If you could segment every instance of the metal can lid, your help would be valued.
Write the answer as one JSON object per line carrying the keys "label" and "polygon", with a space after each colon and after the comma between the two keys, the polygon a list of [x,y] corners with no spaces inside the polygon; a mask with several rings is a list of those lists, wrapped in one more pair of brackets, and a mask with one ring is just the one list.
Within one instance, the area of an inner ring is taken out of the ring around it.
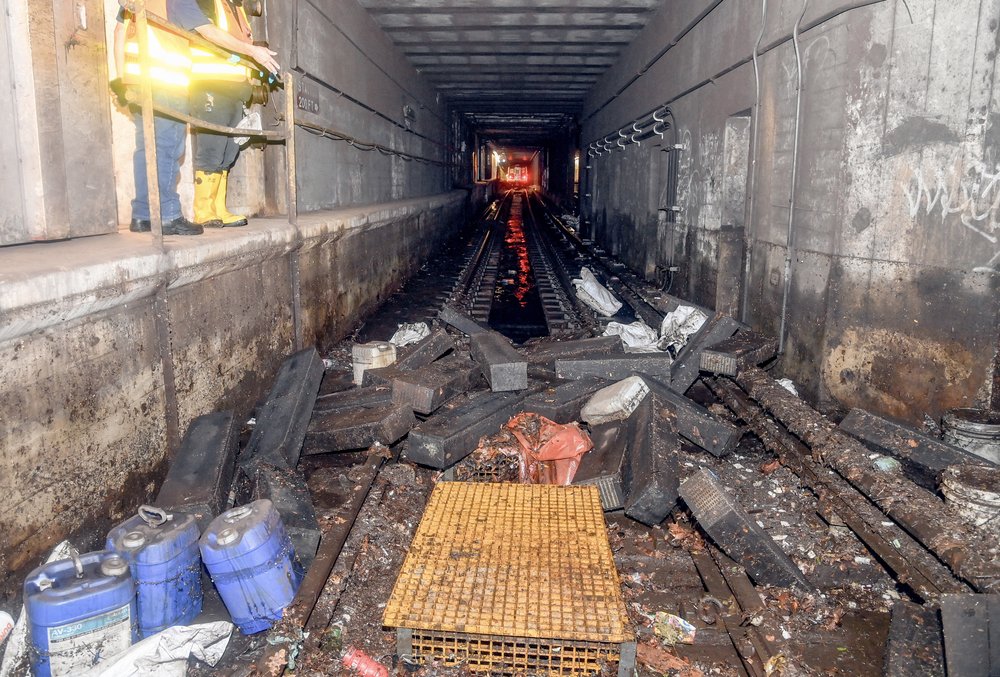
{"label": "metal can lid", "polygon": [[102,560],[100,569],[102,574],[106,576],[119,576],[128,572],[129,568],[125,559],[118,555],[111,555]]}
{"label": "metal can lid", "polygon": [[238,540],[240,536],[240,531],[232,527],[228,527],[218,532],[217,539],[216,538],[218,544],[223,546],[228,545]]}
{"label": "metal can lid", "polygon": [[140,531],[133,531],[127,533],[122,540],[122,546],[129,549],[138,548],[145,544],[145,537]]}

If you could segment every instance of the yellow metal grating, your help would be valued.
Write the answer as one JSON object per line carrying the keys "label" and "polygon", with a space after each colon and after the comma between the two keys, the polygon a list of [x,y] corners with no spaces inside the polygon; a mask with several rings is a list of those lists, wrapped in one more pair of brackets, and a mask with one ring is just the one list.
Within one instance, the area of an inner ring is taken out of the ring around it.
{"label": "yellow metal grating", "polygon": [[632,641],[616,570],[609,545],[599,493],[595,487],[472,483],[439,483],[432,494],[384,613],[384,625],[416,631],[436,631],[421,636],[432,637],[439,633],[457,633],[505,638],[559,640],[618,644]]}

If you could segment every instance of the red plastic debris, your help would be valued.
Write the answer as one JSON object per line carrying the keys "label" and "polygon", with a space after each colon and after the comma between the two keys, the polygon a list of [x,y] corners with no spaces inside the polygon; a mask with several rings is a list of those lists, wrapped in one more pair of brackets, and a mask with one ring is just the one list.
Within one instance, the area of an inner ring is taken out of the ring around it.
{"label": "red plastic debris", "polygon": [[558,424],[542,416],[531,413],[520,413],[506,424],[521,446],[520,478],[522,483],[571,485],[583,454],[593,448],[590,438],[576,423]]}
{"label": "red plastic debris", "polygon": [[388,677],[389,673],[388,669],[373,659],[364,652],[356,648],[349,648],[341,659],[344,666],[357,672],[363,677]]}

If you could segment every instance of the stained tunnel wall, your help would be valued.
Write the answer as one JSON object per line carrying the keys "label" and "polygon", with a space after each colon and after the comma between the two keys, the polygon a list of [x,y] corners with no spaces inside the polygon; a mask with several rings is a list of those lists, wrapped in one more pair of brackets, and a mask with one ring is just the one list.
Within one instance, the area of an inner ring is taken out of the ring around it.
{"label": "stained tunnel wall", "polygon": [[[802,25],[843,9],[848,11],[801,34],[803,87],[787,341],[781,367],[814,401],[830,411],[858,405],[915,421],[953,407],[989,404],[997,353],[1000,184],[997,180],[996,60],[1000,3],[969,0],[905,3],[890,0],[849,11],[847,2],[811,2]],[[749,146],[749,135],[733,134],[733,120],[747,114],[755,105],[753,65],[737,63],[751,55],[761,21],[760,3],[723,0],[616,99],[615,91],[714,2],[675,3],[661,11],[589,98],[584,117],[585,145],[670,100],[680,144],[677,225],[665,224],[657,209],[665,205],[665,153],[650,142],[590,159],[586,212],[606,247],[652,277],[673,263],[679,266],[672,291],[712,307],[717,303],[721,228],[739,218],[730,205],[744,181],[731,157]],[[745,216],[750,262],[747,321],[774,335],[780,328],[795,116],[796,58],[790,40],[761,55],[755,191]],[[771,0],[762,45],[790,35],[803,4]]]}

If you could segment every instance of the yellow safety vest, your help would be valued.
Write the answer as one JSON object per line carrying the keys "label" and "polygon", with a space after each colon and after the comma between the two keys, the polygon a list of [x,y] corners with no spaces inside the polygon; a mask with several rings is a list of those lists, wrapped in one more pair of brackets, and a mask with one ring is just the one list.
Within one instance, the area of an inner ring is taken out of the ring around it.
{"label": "yellow safety vest", "polygon": [[[192,66],[192,78],[199,80],[208,80],[238,82],[248,82],[252,75],[247,67],[226,59],[219,54],[191,46]],[[227,32],[243,42],[252,43],[252,33],[243,6],[235,6],[228,0],[214,0],[215,10],[215,23],[218,28]]]}
{"label": "yellow safety vest", "polygon": [[[149,21],[147,28],[149,51],[150,74],[154,87],[168,87],[176,89],[186,89],[190,83],[191,60],[189,40],[161,28]],[[122,79],[126,85],[139,85],[143,76],[139,51],[137,24],[133,18],[126,20],[125,64]],[[166,0],[147,0],[145,4],[148,11],[162,18],[167,18]]]}

